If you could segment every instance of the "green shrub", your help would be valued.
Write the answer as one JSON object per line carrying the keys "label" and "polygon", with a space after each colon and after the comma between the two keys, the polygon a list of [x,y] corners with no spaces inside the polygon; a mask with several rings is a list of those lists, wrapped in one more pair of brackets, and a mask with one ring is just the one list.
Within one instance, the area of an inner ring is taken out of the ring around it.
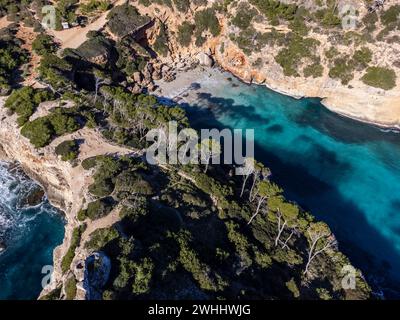
{"label": "green shrub", "polygon": [[180,248],[179,257],[179,261],[186,270],[191,273],[193,277],[198,283],[200,287],[205,290],[214,291],[218,291],[222,290],[227,284],[216,274],[214,275],[215,279],[211,278],[210,268],[205,264],[200,261],[195,251],[189,247],[188,242],[188,234],[185,232],[181,232],[176,238]]}
{"label": "green shrub", "polygon": [[173,0],[174,4],[178,11],[185,13],[189,10],[190,6],[190,0]]}
{"label": "green shrub", "polygon": [[124,4],[116,7],[112,9],[109,13],[107,17],[108,21],[108,26],[111,32],[119,37],[123,37],[130,33],[134,31],[138,28],[150,22],[150,18],[146,16],[141,16],[137,9],[127,2]]}
{"label": "green shrub", "polygon": [[393,5],[388,9],[384,11],[381,15],[381,19],[382,23],[386,26],[390,26],[392,24],[398,23],[399,21],[400,9],[400,5]]}
{"label": "green shrub", "polygon": [[152,273],[154,268],[154,264],[153,263],[149,258],[144,258],[141,263],[136,263],[133,265],[134,271],[134,275],[132,287],[132,293],[136,295],[143,294],[149,291],[150,283],[150,282],[152,278]]}
{"label": "green shrub", "polygon": [[394,70],[382,67],[369,67],[366,72],[366,73],[361,79],[364,83],[370,86],[381,88],[385,90],[389,90],[395,87],[396,85],[396,75],[394,71]]}
{"label": "green shrub", "polygon": [[289,249],[284,249],[278,248],[275,252],[273,256],[274,260],[280,263],[285,263],[289,265],[290,266],[299,265],[303,263],[303,259],[302,258],[295,250]]}
{"label": "green shrub", "polygon": [[354,77],[354,65],[352,65],[352,61],[347,60],[345,57],[340,57],[336,59],[335,58],[333,67],[331,68],[329,72],[329,76],[334,79],[340,79],[342,84],[345,85],[349,83]]}
{"label": "green shrub", "polygon": [[366,47],[362,47],[361,49],[355,51],[354,56],[353,54],[353,59],[357,66],[361,69],[363,69],[367,67],[369,63],[372,59],[372,54],[371,50]]}
{"label": "green shrub", "polygon": [[195,44],[199,46],[203,44],[206,39],[201,36],[204,31],[208,31],[214,36],[218,36],[221,30],[219,22],[215,14],[215,10],[212,8],[208,8],[201,11],[197,11],[195,14],[196,37],[197,39]]}
{"label": "green shrub", "polygon": [[115,185],[114,184],[111,179],[104,179],[102,180],[95,180],[95,182],[89,186],[89,192],[93,195],[97,197],[105,197],[110,195],[114,190]]}
{"label": "green shrub", "polygon": [[74,276],[72,276],[66,281],[64,289],[66,296],[65,300],[72,300],[76,297],[77,289],[76,284],[77,284],[76,280]]}
{"label": "green shrub", "polygon": [[55,98],[53,94],[47,90],[35,89],[31,87],[23,87],[23,88],[15,90],[12,93],[7,99],[4,106],[14,112],[18,115],[18,124],[21,126],[25,124],[29,120],[30,116],[34,113],[37,107],[41,102],[53,100]]}
{"label": "green shrub", "polygon": [[86,210],[86,215],[89,219],[94,220],[101,218],[107,215],[113,210],[114,206],[114,201],[110,198],[104,198],[97,200],[88,204],[88,206]]}
{"label": "green shrub", "polygon": [[51,124],[53,128],[56,135],[59,136],[69,133],[72,133],[81,128],[80,127],[80,126],[75,118],[75,116],[66,112],[65,109],[61,108],[57,108],[56,111],[52,112],[48,117],[49,121]]}
{"label": "green shrub", "polygon": [[374,13],[370,13],[364,16],[362,20],[368,32],[372,33],[376,28],[376,24],[378,21],[378,16],[376,12],[372,12]]}
{"label": "green shrub", "polygon": [[297,35],[291,35],[289,39],[289,43],[287,47],[280,50],[275,58],[276,62],[280,64],[283,69],[283,73],[287,76],[299,76],[297,69],[297,67],[303,58],[314,58],[314,53],[319,42],[312,38],[303,38]]}
{"label": "green shrub", "polygon": [[143,179],[142,176],[134,172],[128,171],[124,171],[116,177],[115,188],[115,192],[119,194],[125,194],[129,195],[133,194],[140,195],[149,195],[153,194],[153,190],[149,182]]}
{"label": "green shrub", "polygon": [[272,264],[272,259],[269,255],[265,253],[261,253],[257,251],[255,253],[255,260],[256,264],[262,268],[262,269],[266,269],[270,267]]}
{"label": "green shrub", "polygon": [[59,144],[55,149],[55,153],[60,156],[61,156],[63,161],[71,161],[77,158],[79,153],[79,146],[76,140],[68,140]]}
{"label": "green shrub", "polygon": [[84,232],[86,228],[86,225],[82,225],[78,227],[77,227],[73,230],[69,249],[68,250],[64,257],[62,258],[61,265],[62,272],[64,273],[68,271],[70,267],[74,257],[76,248],[80,245],[81,237]]}
{"label": "green shrub", "polygon": [[299,290],[294,279],[292,278],[290,281],[286,282],[286,286],[292,293],[295,298],[297,298],[301,295],[300,294]]}
{"label": "green shrub", "polygon": [[261,12],[272,21],[277,21],[279,24],[279,19],[284,19],[289,21],[294,19],[298,9],[295,4],[287,4],[274,0],[267,0],[269,1],[261,0],[250,0],[249,2],[258,8]]}
{"label": "green shrub", "polygon": [[97,158],[95,157],[91,157],[83,160],[81,164],[82,166],[85,170],[89,170],[93,168],[97,165]]}
{"label": "green shrub", "polygon": [[233,24],[243,30],[243,29],[247,29],[251,24],[252,20],[258,12],[252,8],[246,3],[241,3],[238,7],[237,9],[236,16],[231,19],[232,24]]}
{"label": "green shrub", "polygon": [[92,13],[97,11],[102,12],[104,12],[110,9],[111,7],[111,5],[109,1],[105,0],[101,1],[97,0],[91,0],[88,2],[80,5],[80,8],[83,14],[88,15],[92,14]]}
{"label": "green shrub", "polygon": [[167,33],[165,24],[162,23],[160,26],[160,29],[156,39],[153,46],[154,46],[154,50],[159,54],[165,57],[167,56],[169,52],[168,41]]}
{"label": "green shrub", "polygon": [[31,143],[37,148],[43,147],[47,145],[51,142],[54,137],[73,132],[80,128],[78,123],[75,118],[75,116],[67,113],[62,108],[58,108],[56,111],[47,116],[35,119],[31,122],[26,123],[21,130],[21,134],[30,140]]}
{"label": "green shrub", "polygon": [[79,211],[77,215],[77,219],[82,222],[86,219],[87,215],[86,210],[83,209],[79,210]]}
{"label": "green shrub", "polygon": [[248,241],[245,235],[238,231],[239,227],[239,225],[231,221],[229,221],[225,223],[227,229],[229,241],[233,244],[236,250],[236,252],[241,259],[242,263],[246,266],[250,266],[252,264],[252,260],[250,256],[248,251],[250,246]]}
{"label": "green shrub", "polygon": [[325,55],[329,60],[333,60],[335,58],[340,54],[338,50],[334,47],[333,46],[331,47],[327,50],[325,51]]}
{"label": "green shrub", "polygon": [[47,118],[38,118],[33,121],[25,124],[21,130],[21,134],[25,137],[29,139],[31,144],[33,144],[36,148],[40,148],[48,145],[51,141],[54,135],[54,131],[50,123]]}
{"label": "green shrub", "polygon": [[195,27],[194,25],[186,21],[185,20],[178,28],[178,39],[179,43],[183,46],[189,46],[192,40],[193,32],[194,34]]}
{"label": "green shrub", "polygon": [[183,201],[188,204],[192,206],[205,207],[207,206],[207,202],[200,197],[200,196],[195,194],[183,193],[182,198]]}
{"label": "green shrub", "polygon": [[41,297],[40,300],[51,300],[49,301],[55,300],[59,300],[61,295],[61,291],[62,287],[60,286],[50,292],[46,295]]}
{"label": "green shrub", "polygon": [[86,248],[92,251],[97,251],[103,248],[106,244],[119,237],[119,233],[118,232],[114,227],[110,227],[110,228],[97,229],[91,234],[90,239],[85,245]]}
{"label": "green shrub", "polygon": [[317,288],[316,291],[318,295],[321,300],[331,300],[332,298],[332,297],[327,289],[323,288]]}
{"label": "green shrub", "polygon": [[70,79],[71,74],[73,69],[72,65],[65,60],[53,54],[45,54],[42,58],[38,69],[41,79],[45,82],[51,85],[54,89],[63,90],[74,87],[74,85]]}
{"label": "green shrub", "polygon": [[322,76],[323,75],[323,71],[324,69],[322,65],[318,63],[316,63],[305,67],[303,71],[304,76],[306,77],[310,77],[317,78]]}
{"label": "green shrub", "polygon": [[[0,30],[2,33],[0,37],[0,95],[4,96],[9,94],[11,87],[16,83],[17,78],[12,76],[16,70],[18,70],[21,66],[29,61],[29,52],[22,48],[21,44],[19,39],[15,37],[11,28],[7,28]],[[0,15],[1,17],[1,10]]]}
{"label": "green shrub", "polygon": [[56,53],[55,52],[57,48],[56,44],[54,42],[52,37],[46,34],[38,34],[32,44],[32,49],[39,55],[43,55],[47,54]]}

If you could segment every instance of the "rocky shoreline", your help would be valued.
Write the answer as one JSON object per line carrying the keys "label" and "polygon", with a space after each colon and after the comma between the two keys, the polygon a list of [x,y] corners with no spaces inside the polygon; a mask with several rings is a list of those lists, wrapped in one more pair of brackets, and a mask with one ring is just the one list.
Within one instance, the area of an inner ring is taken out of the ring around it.
{"label": "rocky shoreline", "polygon": [[[170,39],[169,47],[171,55],[165,58],[161,57],[162,62],[169,67],[174,66],[179,68],[184,61],[192,60],[204,66],[218,65],[222,70],[229,72],[246,83],[251,83],[263,85],[276,92],[296,98],[319,98],[324,106],[331,111],[346,117],[380,127],[398,129],[400,128],[400,87],[397,79],[397,85],[389,91],[369,86],[361,81],[362,72],[356,71],[353,79],[346,86],[338,79],[330,78],[326,65],[322,76],[316,78],[310,77],[301,77],[285,76],[281,67],[274,59],[278,49],[273,46],[264,48],[261,52],[253,52],[249,55],[244,53],[229,37],[232,27],[225,16],[219,16],[221,31],[218,36],[208,38],[201,48],[192,44],[187,47],[183,47],[174,39]],[[398,43],[382,43],[378,46],[372,43],[370,48],[374,54],[372,61],[372,65],[382,65],[381,55],[385,54],[385,64],[392,65],[398,54],[400,47]],[[176,31],[181,23],[191,17],[178,17],[169,9],[162,6],[162,16],[168,17],[173,16],[174,20],[168,23],[169,28]],[[324,57],[324,50],[331,46],[328,36],[313,32],[308,35],[321,43],[317,53],[320,57]],[[157,3],[148,7],[139,4],[135,4],[141,13],[150,16],[157,16],[154,12],[154,8],[158,8]],[[148,38],[154,41],[154,30],[149,30]],[[263,31],[274,26],[265,25]],[[396,73],[400,77],[398,69],[394,69]],[[256,62],[262,62],[260,66]],[[346,50],[346,46],[341,49]]]}
{"label": "rocky shoreline", "polygon": [[54,250],[53,254],[54,270],[53,275],[54,281],[42,291],[40,297],[55,289],[57,285],[66,280],[68,275],[63,275],[61,264],[62,258],[69,248],[74,228],[78,226],[79,222],[76,217],[83,204],[88,196],[87,188],[92,183],[91,172],[86,171],[80,166],[74,167],[62,160],[55,154],[54,149],[61,141],[73,138],[83,139],[85,143],[81,146],[80,156],[84,158],[107,153],[111,154],[116,153],[131,153],[131,150],[111,145],[102,138],[99,132],[84,128],[72,134],[57,138],[48,146],[38,151],[30,144],[29,140],[22,136],[16,122],[16,116],[7,116],[3,105],[6,98],[0,97],[0,117],[2,124],[0,128],[0,159],[7,161],[15,161],[19,163],[26,174],[42,186],[51,205],[62,211],[65,216],[66,223],[63,243]]}
{"label": "rocky shoreline", "polygon": [[[284,77],[288,81],[284,85],[279,81],[275,81],[273,77],[268,77],[251,69],[247,69],[248,66],[244,66],[244,70],[239,68],[233,68],[226,59],[208,49],[206,52],[201,50],[192,52],[186,56],[179,54],[174,58],[163,59],[148,63],[145,69],[141,72],[136,72],[132,77],[135,81],[135,86],[129,89],[133,93],[139,93],[143,91],[160,95],[165,92],[159,89],[160,81],[167,83],[175,80],[179,81],[180,74],[198,68],[208,69],[217,68],[222,72],[226,72],[237,78],[244,83],[264,86],[271,90],[297,99],[308,98],[317,98],[325,108],[341,116],[382,128],[400,130],[400,98],[396,100],[397,88],[388,93],[376,88],[356,88],[345,88],[332,79],[312,79],[309,85],[298,85],[305,79],[290,78]],[[333,88],[325,88],[328,82]]]}
{"label": "rocky shoreline", "polygon": [[[43,290],[40,298],[56,288],[55,285],[65,281],[69,277],[61,272],[61,261],[69,247],[74,228],[79,225],[76,216],[87,196],[87,188],[91,180],[90,173],[86,173],[79,168],[80,166],[74,168],[59,159],[53,152],[54,146],[57,142],[53,143],[39,152],[32,147],[27,139],[22,137],[15,122],[14,116],[6,116],[3,108],[4,98],[0,98],[0,114],[3,126],[0,130],[0,159],[11,161],[18,161],[27,175],[43,187],[50,203],[64,213],[67,222],[65,228],[65,236],[62,244],[54,250],[53,256],[54,266],[54,283]],[[140,90],[146,89],[159,96],[168,91],[170,99],[179,98],[183,91],[200,77],[213,78],[218,73],[223,77],[229,74],[237,75],[230,72],[225,74],[222,66],[211,68],[214,64],[211,55],[206,54],[208,59],[189,58],[177,60],[162,71],[165,64],[161,63],[152,68],[152,72],[148,69],[142,81]],[[75,257],[73,266],[77,265],[86,258],[83,252]],[[83,285],[78,285],[78,298],[84,298],[85,292]],[[254,81],[248,81],[239,77],[239,80],[249,83],[257,83]],[[102,148],[104,141],[97,140],[100,148]],[[106,149],[95,151],[95,153],[102,153],[106,151]],[[160,78],[154,76],[161,70]],[[150,88],[146,87],[150,83],[154,85]],[[83,156],[88,156],[87,152],[83,152]],[[77,278],[84,281],[83,276]],[[119,147],[115,146],[115,152]],[[186,73],[185,78],[181,76]],[[380,124],[370,123],[374,125]]]}

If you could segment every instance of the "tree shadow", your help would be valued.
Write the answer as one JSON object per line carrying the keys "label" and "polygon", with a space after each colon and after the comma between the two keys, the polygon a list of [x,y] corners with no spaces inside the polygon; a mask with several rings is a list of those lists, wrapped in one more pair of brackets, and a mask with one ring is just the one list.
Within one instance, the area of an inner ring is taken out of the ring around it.
{"label": "tree shadow", "polygon": [[[399,277],[396,273],[399,267],[400,255],[394,243],[382,236],[377,225],[371,225],[367,220],[358,204],[345,197],[335,186],[324,181],[316,174],[310,172],[300,159],[295,164],[284,161],[284,159],[297,159],[298,155],[288,150],[280,150],[279,156],[255,140],[255,147],[256,159],[262,162],[272,170],[272,180],[284,188],[287,199],[296,202],[304,209],[310,211],[316,218],[326,221],[339,240],[340,250],[349,257],[353,265],[362,270],[370,285],[377,291],[383,290],[387,298],[400,298],[400,286]],[[208,93],[197,93],[199,98],[194,104],[184,103],[178,104],[186,110],[192,127],[196,129],[227,128],[233,129],[234,125],[228,126],[220,122],[219,118],[232,116],[250,123],[268,123],[272,120],[255,114],[255,106],[238,106],[233,99],[214,97]],[[376,128],[361,124],[354,125],[355,121],[336,116],[330,113],[324,114],[321,110],[317,114],[323,114],[321,121],[313,121],[309,125],[305,111],[296,115],[305,117],[302,122],[305,127],[311,125],[325,135],[333,135],[334,138],[346,143],[377,141],[398,141],[399,137],[389,133],[387,138],[381,138],[382,133]],[[348,162],[339,161],[336,155],[319,144],[314,144],[313,149],[316,154],[316,161],[323,162],[327,170],[351,170],[351,166]],[[282,131],[283,129],[272,125],[269,130]],[[344,132],[338,133],[339,128],[345,128]],[[311,105],[314,109],[316,105],[312,101]],[[329,122],[338,122],[333,125]],[[362,134],[365,127],[365,135]]]}

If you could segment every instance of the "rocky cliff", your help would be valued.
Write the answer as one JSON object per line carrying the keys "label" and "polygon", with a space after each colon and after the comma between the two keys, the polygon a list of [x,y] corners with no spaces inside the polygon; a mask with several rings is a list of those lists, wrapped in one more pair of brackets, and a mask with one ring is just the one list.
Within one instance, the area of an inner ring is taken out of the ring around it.
{"label": "rocky cliff", "polygon": [[[104,154],[127,154],[133,151],[128,149],[111,145],[105,141],[98,132],[84,128],[72,134],[55,139],[49,146],[39,149],[35,149],[26,138],[22,136],[16,122],[16,115],[11,116],[7,114],[7,110],[3,106],[6,98],[0,98],[0,117],[1,121],[0,134],[0,157],[6,160],[17,161],[28,175],[40,184],[45,190],[50,203],[64,212],[66,220],[65,236],[62,244],[54,250],[54,264],[53,283],[44,289],[43,294],[48,293],[61,283],[66,281],[70,274],[63,274],[61,267],[61,262],[70,245],[73,230],[79,225],[77,214],[89,197],[87,190],[88,186],[92,183],[91,172],[86,171],[80,166],[74,166],[62,160],[55,152],[55,146],[68,139],[79,139],[83,141],[80,154],[81,160],[86,158]],[[37,113],[43,113],[48,106],[48,102],[39,106]],[[86,251],[76,257],[82,260],[86,260]],[[81,298],[85,296],[85,291],[82,286]],[[92,233],[96,228],[96,224],[90,228]]]}
{"label": "rocky cliff", "polygon": [[[400,43],[396,37],[395,27],[388,27],[385,18],[391,11],[396,12],[398,0],[386,1],[385,8],[372,17],[363,1],[350,1],[350,5],[357,13],[357,19],[354,29],[343,29],[340,19],[335,26],[320,24],[307,15],[304,19],[307,32],[301,35],[303,39],[310,39],[318,44],[307,55],[290,57],[296,45],[288,39],[299,31],[292,26],[290,21],[280,18],[271,22],[256,5],[257,1],[227,1],[228,5],[223,9],[215,9],[220,1],[200,1],[201,5],[192,4],[185,14],[180,14],[176,8],[162,5],[162,1],[149,4],[144,1],[131,1],[143,15],[148,15],[161,22],[168,29],[168,44],[170,56],[159,58],[169,64],[182,58],[202,56],[201,61],[208,66],[211,62],[205,61],[204,55],[208,56],[224,69],[231,72],[245,82],[262,84],[276,91],[296,97],[318,97],[326,107],[337,113],[363,121],[385,126],[396,127],[400,126],[400,87],[398,79],[400,75],[399,62]],[[196,29],[200,20],[196,15],[208,9],[213,9],[221,30],[216,35],[205,27],[201,34],[193,34],[184,46],[179,38],[184,26]],[[367,65],[371,67],[388,68],[396,74],[394,87],[385,89],[368,85],[362,80],[366,72]],[[316,1],[307,1],[304,7],[312,13],[330,9],[328,1],[319,8]],[[355,63],[357,55],[363,50],[372,53],[367,64],[361,65]],[[285,71],[286,65],[276,57],[285,50],[293,70]],[[338,20],[341,16],[340,9],[348,3],[339,1],[333,10]],[[148,30],[150,42],[156,42],[159,31],[155,28]],[[246,17],[242,11],[251,10],[252,17]],[[314,66],[319,71],[310,75],[309,70]],[[285,1],[285,3],[296,3],[296,1]],[[200,36],[203,43],[199,45]],[[333,56],[329,55],[330,50]]]}

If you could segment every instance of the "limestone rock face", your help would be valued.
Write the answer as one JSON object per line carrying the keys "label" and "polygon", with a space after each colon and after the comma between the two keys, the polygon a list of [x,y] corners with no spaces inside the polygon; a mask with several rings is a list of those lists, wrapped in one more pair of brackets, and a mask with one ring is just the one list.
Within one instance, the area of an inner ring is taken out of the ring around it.
{"label": "limestone rock face", "polygon": [[197,56],[197,58],[199,62],[200,65],[208,67],[212,67],[214,65],[214,61],[213,58],[204,52],[200,52]]}
{"label": "limestone rock face", "polygon": [[142,74],[140,72],[136,72],[133,74],[133,78],[135,82],[140,84],[142,81]]}
{"label": "limestone rock face", "polygon": [[[0,97],[0,117],[1,121],[0,132],[0,158],[5,160],[18,162],[28,175],[43,187],[51,204],[64,212],[66,221],[65,234],[63,244],[56,248],[53,253],[54,269],[53,275],[54,281],[42,291],[41,295],[45,295],[62,283],[67,279],[62,271],[61,262],[70,245],[74,228],[78,226],[79,222],[76,218],[77,214],[87,200],[88,194],[88,186],[92,183],[90,171],[84,170],[82,166],[72,166],[59,159],[54,150],[57,145],[66,140],[78,139],[84,141],[80,148],[79,161],[92,157],[105,154],[129,154],[133,150],[109,144],[99,132],[86,128],[81,129],[71,134],[56,138],[47,146],[39,150],[35,149],[26,138],[21,135],[20,130],[16,122],[16,115],[7,115],[7,109],[3,107],[5,101],[5,97]],[[39,105],[37,113],[43,113],[44,105]],[[77,257],[78,261],[83,257]],[[3,242],[3,252],[5,246]]]}

